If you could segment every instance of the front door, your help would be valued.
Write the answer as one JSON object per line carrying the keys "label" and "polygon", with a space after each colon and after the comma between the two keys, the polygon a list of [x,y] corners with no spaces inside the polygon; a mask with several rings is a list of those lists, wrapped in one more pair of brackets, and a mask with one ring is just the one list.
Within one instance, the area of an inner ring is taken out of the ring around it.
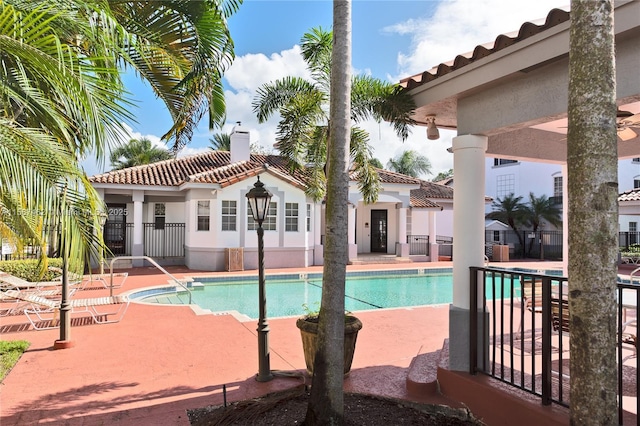
{"label": "front door", "polygon": [[387,210],[371,210],[371,252],[378,252],[387,253]]}
{"label": "front door", "polygon": [[126,254],[126,212],[127,214],[126,204],[107,204],[107,211],[108,215],[107,220],[104,226],[104,238],[106,246],[109,248],[114,255],[122,255]]}

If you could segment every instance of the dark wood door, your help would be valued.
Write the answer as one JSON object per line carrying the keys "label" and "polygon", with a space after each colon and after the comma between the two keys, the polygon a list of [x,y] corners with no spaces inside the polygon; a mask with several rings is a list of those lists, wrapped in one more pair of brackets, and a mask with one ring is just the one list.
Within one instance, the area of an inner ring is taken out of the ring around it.
{"label": "dark wood door", "polygon": [[371,252],[378,252],[387,253],[387,210],[371,210]]}

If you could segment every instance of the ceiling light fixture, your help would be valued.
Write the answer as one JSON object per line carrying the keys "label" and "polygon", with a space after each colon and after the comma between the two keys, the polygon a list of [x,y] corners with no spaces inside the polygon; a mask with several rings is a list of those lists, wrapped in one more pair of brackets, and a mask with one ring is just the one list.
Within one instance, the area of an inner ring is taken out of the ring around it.
{"label": "ceiling light fixture", "polygon": [[427,136],[428,140],[435,140],[439,139],[440,136],[438,128],[436,127],[435,120],[435,115],[428,115],[427,117],[426,115],[427,131]]}

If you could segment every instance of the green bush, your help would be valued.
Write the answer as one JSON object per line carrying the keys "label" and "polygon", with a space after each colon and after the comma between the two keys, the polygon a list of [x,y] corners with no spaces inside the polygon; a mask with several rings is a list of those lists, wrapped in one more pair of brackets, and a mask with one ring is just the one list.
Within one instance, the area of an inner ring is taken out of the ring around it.
{"label": "green bush", "polygon": [[26,351],[30,344],[29,342],[22,340],[18,341],[0,341],[0,381],[2,381],[17,362],[22,354]]}
{"label": "green bush", "polygon": [[[25,260],[16,260],[0,261],[0,271],[16,276],[31,282],[44,281],[50,281],[61,274],[55,271],[47,270],[43,276],[40,275],[38,260],[34,259],[27,259]],[[48,258],[48,267],[62,268],[62,259],[56,258]]]}
{"label": "green bush", "polygon": [[630,244],[626,250],[624,250],[625,252],[634,253],[640,253],[640,244],[632,244],[631,246]]}

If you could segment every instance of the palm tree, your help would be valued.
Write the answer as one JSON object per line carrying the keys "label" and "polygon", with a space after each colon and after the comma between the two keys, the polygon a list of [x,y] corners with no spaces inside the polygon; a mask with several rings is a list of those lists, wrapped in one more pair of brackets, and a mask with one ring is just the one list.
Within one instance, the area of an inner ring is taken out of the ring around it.
{"label": "palm tree", "polygon": [[[535,234],[543,222],[543,220],[557,227],[561,225],[562,221],[561,219],[562,215],[561,211],[545,194],[537,197],[530,191],[529,197],[529,201],[525,207],[525,211],[524,215],[526,224],[532,228],[532,232]],[[535,239],[532,239],[529,244],[529,251],[530,253]]]}
{"label": "palm tree", "polygon": [[166,136],[175,139],[174,146],[179,146],[187,140],[200,117],[208,108],[212,124],[222,120],[224,109],[220,75],[232,58],[231,42],[226,25],[226,17],[237,8],[239,0],[195,2],[169,1],[160,3],[112,0],[44,1],[0,0],[0,155],[0,205],[4,229],[24,238],[34,238],[44,247],[54,225],[71,259],[83,259],[83,253],[95,245],[95,232],[103,205],[77,161],[93,150],[101,158],[108,140],[117,139],[122,130],[121,121],[133,120],[120,76],[120,66],[132,67],[146,80],[171,111],[175,123]]}
{"label": "palm tree", "polygon": [[131,167],[153,163],[159,161],[166,160],[173,158],[173,154],[168,150],[158,146],[154,146],[149,139],[144,137],[139,139],[131,139],[127,144],[119,146],[111,152],[110,159],[113,170],[118,170]]}
{"label": "palm tree", "polygon": [[406,150],[401,154],[394,158],[388,161],[387,166],[390,170],[403,174],[417,178],[421,174],[431,174],[431,164],[428,158],[413,150]]}
{"label": "palm tree", "polygon": [[[319,28],[314,28],[301,38],[302,55],[312,75],[312,81],[297,77],[288,77],[265,84],[259,88],[252,104],[259,121],[264,122],[278,111],[281,119],[278,125],[276,147],[287,160],[291,169],[308,169],[307,194],[315,200],[323,199],[326,193],[326,168],[330,127],[327,106],[330,101],[330,74],[333,33]],[[351,118],[354,124],[367,119],[385,120],[392,123],[398,136],[404,141],[408,135],[410,126],[413,122],[410,116],[415,107],[413,99],[395,85],[367,76],[354,76],[352,81],[351,102]],[[376,170],[370,163],[372,152],[367,132],[357,127],[351,127],[349,156],[365,202],[376,202],[380,184]]]}
{"label": "palm tree", "polygon": [[453,169],[449,169],[449,170],[438,173],[432,180],[432,182],[438,182],[453,177]]}
{"label": "palm tree", "polygon": [[567,158],[569,207],[568,220],[569,257],[568,262],[571,366],[570,370],[570,423],[584,425],[616,424],[621,421],[617,417],[617,319],[616,282],[617,278],[618,234],[618,170],[616,120],[616,96],[614,18],[614,0],[604,0],[599,2],[572,0],[570,17]]}
{"label": "palm tree", "polygon": [[[197,124],[206,115],[209,119],[209,128],[221,127],[225,120],[225,105],[222,75],[234,60],[233,43],[227,27],[227,20],[239,7],[243,0],[222,0],[192,1],[174,0],[159,2],[107,0],[109,11],[119,28],[116,46],[122,53],[119,59],[127,65],[133,67],[150,86],[158,98],[164,102],[174,120],[172,126],[161,138],[172,142],[172,150],[176,152],[190,141]],[[112,23],[112,19],[105,19],[105,23]],[[100,4],[99,0],[91,1]]]}
{"label": "palm tree", "polygon": [[486,218],[500,221],[509,225],[516,235],[520,244],[524,251],[524,241],[520,231],[519,227],[525,224],[527,211],[526,206],[522,201],[523,198],[512,193],[502,198],[497,198],[492,204],[493,211],[487,214]]}
{"label": "palm tree", "polygon": [[318,328],[318,347],[315,359],[313,384],[304,424],[312,426],[319,425],[338,425],[344,422],[344,398],[343,387],[345,312],[345,295],[346,265],[348,261],[348,232],[349,146],[353,144],[353,132],[351,128],[352,113],[351,108],[352,93],[351,64],[351,2],[343,0],[333,0],[333,18],[335,33],[330,60],[324,64],[331,64],[326,77],[330,76],[330,134],[326,208],[326,236],[324,252],[324,262],[323,283]]}
{"label": "palm tree", "polygon": [[214,150],[227,151],[231,151],[231,139],[230,134],[226,133],[215,133],[209,140],[210,145],[210,149]]}

